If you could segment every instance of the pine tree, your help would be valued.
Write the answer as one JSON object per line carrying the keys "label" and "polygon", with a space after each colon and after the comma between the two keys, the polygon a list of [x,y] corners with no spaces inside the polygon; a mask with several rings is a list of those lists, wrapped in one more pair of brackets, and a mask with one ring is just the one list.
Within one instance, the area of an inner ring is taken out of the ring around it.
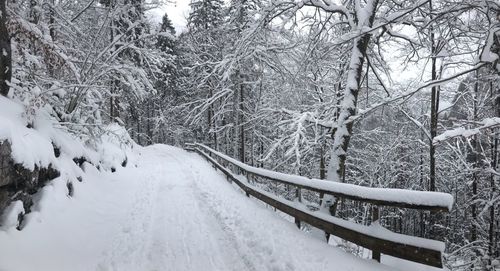
{"label": "pine tree", "polygon": [[223,0],[192,0],[190,4],[191,10],[188,20],[188,26],[190,31],[207,30],[214,28],[220,25],[223,21]]}
{"label": "pine tree", "polygon": [[[174,49],[175,42],[173,38],[168,36],[163,35],[159,35],[157,41],[157,48],[164,52],[171,53]],[[162,18],[162,22],[159,30],[161,34],[166,33],[171,34],[169,35],[175,36],[176,33],[171,21],[169,18],[167,13],[166,12]]]}
{"label": "pine tree", "polygon": [[[133,68],[141,68],[143,65],[143,52],[138,48],[144,48],[145,44],[143,39],[141,39],[142,34],[150,32],[147,24],[143,5],[145,4],[144,0],[125,0],[119,4],[121,4],[121,9],[115,22],[116,28],[110,31],[115,31],[115,35],[123,37],[119,41],[115,46],[115,51],[119,51],[118,56],[118,60],[122,63],[129,65]],[[121,122],[120,113],[123,109],[118,96],[126,96],[130,92],[126,90],[123,94],[119,93],[127,89],[128,86],[121,84],[119,79],[114,79],[111,86],[110,111],[111,120]],[[133,101],[138,98],[134,95],[123,98]],[[135,46],[122,47],[131,43]],[[115,76],[120,77],[119,73]]]}
{"label": "pine tree", "polygon": [[251,21],[251,13],[256,11],[258,9],[260,1],[252,0],[231,0],[228,11],[229,15],[229,27],[234,30],[240,32],[247,27],[247,26]]}
{"label": "pine tree", "polygon": [[175,30],[166,12],[162,18],[162,23],[159,30],[160,34],[158,37],[155,45],[158,50],[163,53],[163,57],[161,67],[161,74],[157,76],[156,84],[156,88],[160,93],[164,97],[168,95],[173,95],[177,88],[176,86],[176,80],[179,73],[178,72],[181,68],[177,64],[177,47],[175,35]]}
{"label": "pine tree", "polygon": [[[222,60],[222,51],[224,47],[224,41],[222,37],[222,27],[224,15],[223,1],[219,0],[193,0],[191,3],[191,12],[188,18],[188,32],[183,36],[184,44],[188,46],[184,60],[189,67],[189,71],[186,75],[184,87],[191,94],[193,99],[203,102],[211,99],[218,88],[221,80],[215,72],[216,64]],[[202,134],[210,134],[209,140],[214,147],[217,147],[216,124],[214,116],[214,105],[210,104],[204,109],[202,113],[206,113],[206,121],[204,126],[200,120],[200,116],[205,115],[196,113],[196,122],[200,125],[199,129]]]}

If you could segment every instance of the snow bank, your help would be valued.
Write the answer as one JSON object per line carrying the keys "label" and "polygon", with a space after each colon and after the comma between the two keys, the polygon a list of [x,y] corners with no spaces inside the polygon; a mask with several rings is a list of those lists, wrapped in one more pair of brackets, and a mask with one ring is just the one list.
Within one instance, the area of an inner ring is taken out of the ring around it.
{"label": "snow bank", "polygon": [[11,143],[12,158],[16,163],[21,164],[25,169],[34,170],[36,166],[46,168],[51,164],[56,166],[57,162],[54,153],[51,141],[36,130],[27,127],[28,123],[26,119],[23,116],[24,110],[23,106],[12,101],[0,95],[0,142],[7,141]]}
{"label": "snow bank", "polygon": [[101,165],[104,169],[108,170],[115,169],[128,163],[127,151],[129,152],[138,145],[132,140],[129,134],[125,128],[117,124],[111,124],[104,128],[104,132],[101,137],[101,141],[97,148],[99,155],[101,158]]}
{"label": "snow bank", "polygon": [[402,189],[384,188],[373,188],[343,183],[333,182],[317,179],[310,179],[305,177],[276,172],[260,168],[256,168],[245,164],[222,153],[216,151],[206,146],[199,144],[195,144],[201,147],[240,167],[249,172],[261,175],[269,178],[281,180],[289,183],[321,190],[329,191],[336,194],[341,194],[370,200],[385,201],[413,205],[417,205],[431,207],[441,207],[451,210],[454,201],[452,196],[446,193],[422,191],[415,191]]}
{"label": "snow bank", "polygon": [[28,121],[24,116],[25,112],[24,107],[12,100],[6,98],[2,96],[0,99],[0,142],[7,141],[11,144],[12,154],[13,160],[27,169],[32,170],[36,167],[45,168],[50,165],[59,170],[64,170],[61,166],[61,159],[57,159],[54,150],[55,146],[59,151],[61,156],[68,158],[83,158],[87,161],[95,165],[101,164],[107,169],[121,165],[126,158],[126,152],[137,145],[131,138],[126,129],[116,124],[111,124],[104,128],[101,137],[95,139],[93,146],[88,145],[79,138],[68,131],[49,115],[48,110],[40,109],[36,114],[32,124],[33,128],[28,127]]}
{"label": "snow bank", "polygon": [[18,200],[13,202],[6,208],[6,209],[4,213],[0,217],[0,221],[2,221],[3,222],[0,228],[1,229],[7,229],[16,227],[18,224],[18,215],[20,214],[24,214],[25,212],[22,201]]}
{"label": "snow bank", "polygon": [[[70,133],[67,127],[62,125],[50,115],[51,108],[42,108],[35,111],[28,112],[22,104],[10,99],[0,96],[0,144],[7,141],[10,146],[10,157],[14,163],[31,172],[43,168],[51,168],[60,173],[60,182],[63,183],[61,193],[65,196],[74,184],[69,184],[81,179],[84,173],[80,166],[82,162],[88,162],[95,166],[105,170],[115,169],[124,165],[127,160],[127,152],[136,146],[125,129],[115,124],[105,127],[101,135],[96,138],[89,144],[77,135]],[[31,211],[18,208],[19,201],[14,201],[5,211],[0,209],[0,223],[4,229],[13,227],[18,223],[17,218],[18,214]],[[39,176],[35,173],[32,180],[38,187],[44,184],[46,176]],[[10,192],[2,191],[8,194],[7,202],[18,198]],[[43,188],[35,201],[35,205],[43,199]],[[29,190],[21,185],[18,192],[25,193]],[[32,123],[28,121],[27,115],[34,116],[29,118]],[[22,173],[19,177],[26,178]],[[9,181],[3,184],[9,186]],[[13,172],[4,172],[9,175]]]}
{"label": "snow bank", "polygon": [[41,110],[37,115],[34,122],[34,128],[47,139],[51,141],[53,145],[59,149],[61,153],[73,158],[77,158],[84,157],[88,161],[94,164],[98,164],[99,160],[99,156],[97,152],[87,146],[78,138],[68,133],[64,127],[63,127],[56,121],[51,118],[47,111]]}
{"label": "snow bank", "polygon": [[33,170],[37,167],[40,168],[47,168],[50,164],[56,169],[61,171],[60,164],[60,159],[56,159],[56,155],[54,152],[54,146],[63,154],[71,158],[85,157],[87,161],[97,164],[99,160],[97,152],[89,148],[77,137],[70,134],[49,115],[47,110],[41,109],[36,112],[33,123],[33,127],[28,127],[29,124],[27,120],[24,107],[12,100],[6,98],[2,96],[0,99],[0,142],[8,141],[11,145],[12,153],[12,158],[14,162],[20,164],[26,169]]}

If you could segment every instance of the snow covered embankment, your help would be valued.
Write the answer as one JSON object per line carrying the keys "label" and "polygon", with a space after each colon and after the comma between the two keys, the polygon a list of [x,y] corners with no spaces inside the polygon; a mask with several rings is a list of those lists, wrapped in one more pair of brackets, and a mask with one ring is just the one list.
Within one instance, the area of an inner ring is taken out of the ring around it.
{"label": "snow covered embankment", "polygon": [[[120,166],[126,159],[125,150],[131,148],[134,144],[124,129],[115,125],[108,126],[101,137],[91,146],[84,144],[82,140],[72,135],[49,116],[50,109],[44,108],[30,114],[21,104],[0,95],[0,230],[21,229],[25,223],[34,217],[24,215],[32,211],[39,211],[40,206],[37,202],[43,199],[48,190],[56,189],[62,196],[71,196],[74,192],[76,182],[82,181],[84,174],[83,167],[93,165],[103,170],[111,170]],[[47,183],[48,187],[42,189]]]}

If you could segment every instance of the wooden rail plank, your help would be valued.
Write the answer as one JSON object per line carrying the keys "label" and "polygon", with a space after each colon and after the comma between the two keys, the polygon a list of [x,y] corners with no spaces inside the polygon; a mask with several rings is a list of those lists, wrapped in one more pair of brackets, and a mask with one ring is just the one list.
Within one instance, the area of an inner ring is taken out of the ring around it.
{"label": "wooden rail plank", "polygon": [[263,191],[259,191],[236,178],[234,174],[220,164],[213,158],[198,148],[193,149],[210,162],[243,190],[246,194],[254,197],[297,219],[326,232],[376,252],[385,254],[411,261],[437,267],[442,268],[442,260],[441,251],[409,245],[402,242],[398,242],[382,239],[353,230],[341,225],[332,222],[317,216],[309,211],[299,209],[288,204],[283,200],[279,200],[267,194]]}

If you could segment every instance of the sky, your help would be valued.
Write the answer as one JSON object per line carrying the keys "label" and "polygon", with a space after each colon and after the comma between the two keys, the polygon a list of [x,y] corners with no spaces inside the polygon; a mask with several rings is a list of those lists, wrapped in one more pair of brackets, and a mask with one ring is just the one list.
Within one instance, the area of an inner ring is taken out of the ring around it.
{"label": "sky", "polygon": [[185,30],[187,22],[186,18],[188,17],[190,8],[189,6],[190,0],[170,0],[171,3],[166,4],[159,8],[149,11],[151,20],[154,22],[159,23],[161,22],[161,19],[165,12],[167,13],[175,28],[177,33],[178,34],[184,30]]}

